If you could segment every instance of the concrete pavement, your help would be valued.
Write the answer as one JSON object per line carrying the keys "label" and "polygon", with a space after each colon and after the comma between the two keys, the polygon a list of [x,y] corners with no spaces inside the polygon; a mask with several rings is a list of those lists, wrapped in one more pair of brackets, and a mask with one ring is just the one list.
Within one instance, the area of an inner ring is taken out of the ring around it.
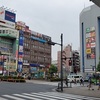
{"label": "concrete pavement", "polygon": [[[86,96],[88,96],[100,98],[100,90],[97,90],[98,86],[94,85],[92,85],[92,88],[95,90],[90,89],[92,90],[88,90],[87,84],[88,85],[86,82],[84,86],[81,86],[78,84],[75,85],[73,82],[72,88],[63,88],[63,93],[72,94]],[[43,80],[45,81],[41,80],[28,80],[25,82],[28,82],[38,84],[46,84],[56,86],[58,86],[58,82],[50,82]]]}
{"label": "concrete pavement", "polygon": [[97,90],[98,86],[94,85],[91,87],[95,90],[90,89],[89,91],[87,85],[83,86],[81,86],[69,88],[64,88],[63,91],[65,93],[79,95],[86,96],[90,96],[100,98],[100,90]]}

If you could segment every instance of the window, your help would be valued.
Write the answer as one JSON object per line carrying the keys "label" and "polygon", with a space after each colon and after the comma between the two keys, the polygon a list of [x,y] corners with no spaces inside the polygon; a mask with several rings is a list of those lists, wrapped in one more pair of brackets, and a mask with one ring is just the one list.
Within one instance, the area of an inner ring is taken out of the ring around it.
{"label": "window", "polygon": [[6,30],[6,33],[8,33],[8,30]]}
{"label": "window", "polygon": [[5,30],[3,30],[3,33],[5,33]]}

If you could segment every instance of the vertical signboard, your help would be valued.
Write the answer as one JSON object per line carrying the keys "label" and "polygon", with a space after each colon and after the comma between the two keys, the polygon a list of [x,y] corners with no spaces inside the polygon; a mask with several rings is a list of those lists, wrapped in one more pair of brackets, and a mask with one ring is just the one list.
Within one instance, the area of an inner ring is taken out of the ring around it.
{"label": "vertical signboard", "polygon": [[86,31],[86,53],[87,59],[94,59],[95,57],[95,52],[96,42],[96,38],[95,27],[90,27],[92,28],[87,28]]}
{"label": "vertical signboard", "polygon": [[19,41],[19,48],[18,52],[19,50],[18,55],[18,72],[21,72],[22,71],[23,59],[23,41],[24,43],[23,31],[19,31],[19,36],[20,34]]}

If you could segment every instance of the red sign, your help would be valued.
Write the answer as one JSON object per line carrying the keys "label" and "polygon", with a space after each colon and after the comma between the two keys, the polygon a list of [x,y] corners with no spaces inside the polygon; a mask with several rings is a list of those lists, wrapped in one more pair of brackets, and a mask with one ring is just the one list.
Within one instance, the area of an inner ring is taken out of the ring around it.
{"label": "red sign", "polygon": [[90,48],[91,46],[90,42],[89,44],[88,42],[86,45],[86,48]]}

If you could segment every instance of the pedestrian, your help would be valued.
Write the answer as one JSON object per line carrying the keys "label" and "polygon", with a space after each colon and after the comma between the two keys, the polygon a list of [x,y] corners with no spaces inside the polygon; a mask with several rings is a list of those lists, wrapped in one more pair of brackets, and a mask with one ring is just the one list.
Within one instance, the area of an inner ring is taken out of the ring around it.
{"label": "pedestrian", "polygon": [[98,90],[100,90],[100,76],[99,79]]}
{"label": "pedestrian", "polygon": [[65,82],[66,80],[66,83],[65,83],[68,88],[68,79],[66,78]]}
{"label": "pedestrian", "polygon": [[84,80],[82,76],[80,80],[80,86],[82,84],[84,87]]}
{"label": "pedestrian", "polygon": [[89,77],[89,81],[88,90],[93,89],[91,90],[95,90],[92,88],[92,82],[91,77]]}
{"label": "pedestrian", "polygon": [[76,85],[77,83],[77,81],[75,77],[74,82]]}

